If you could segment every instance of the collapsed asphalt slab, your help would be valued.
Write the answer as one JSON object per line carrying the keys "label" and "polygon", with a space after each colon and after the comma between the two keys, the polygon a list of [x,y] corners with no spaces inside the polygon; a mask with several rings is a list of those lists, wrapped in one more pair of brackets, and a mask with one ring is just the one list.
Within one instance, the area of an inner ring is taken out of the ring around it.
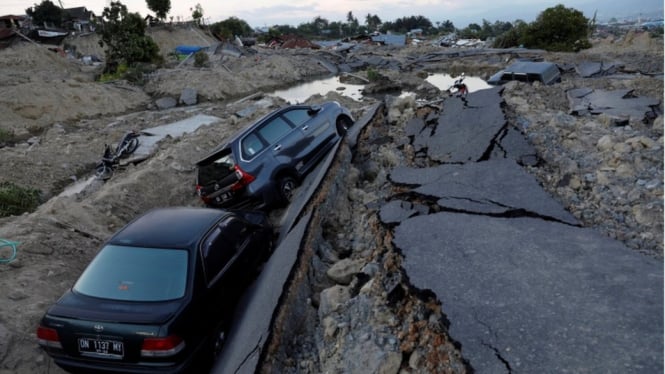
{"label": "collapsed asphalt slab", "polygon": [[572,114],[577,115],[585,115],[590,114],[595,115],[603,113],[614,118],[632,119],[635,121],[641,121],[647,118],[654,118],[657,116],[655,108],[661,103],[659,99],[636,96],[633,89],[614,90],[614,91],[597,90],[589,88],[577,88],[569,90],[566,94],[570,104]]}
{"label": "collapsed asphalt slab", "polygon": [[535,165],[538,161],[518,129],[508,124],[501,108],[500,89],[493,89],[446,100],[436,120],[415,118],[407,123],[405,133],[424,167],[397,167],[390,172],[389,179],[399,192],[383,205],[379,214],[383,223],[394,228],[393,244],[404,256],[402,265],[413,287],[434,292],[448,320],[450,336],[460,344],[462,354],[476,373],[538,373],[542,372],[601,373],[654,373],[663,371],[663,260],[646,256],[592,229],[579,227],[577,220],[549,195],[521,165]]}
{"label": "collapsed asphalt slab", "polygon": [[501,108],[502,99],[501,95],[502,87],[498,87],[474,92],[463,98],[454,97],[444,101],[443,107],[435,131],[427,126],[417,134],[414,143],[418,144],[418,148],[426,148],[429,158],[436,161],[450,163],[455,163],[480,160],[488,157],[487,152],[492,150],[491,146],[506,127],[506,121]]}
{"label": "collapsed asphalt slab", "polygon": [[439,298],[450,323],[450,335],[461,344],[463,354],[478,373],[595,372],[654,373],[663,371],[663,279],[662,262],[630,250],[620,243],[591,230],[533,218],[502,218],[445,212],[418,216],[403,221],[395,230],[394,243],[404,254],[404,267],[413,285],[419,288],[432,290]]}
{"label": "collapsed asphalt slab", "polygon": [[442,165],[430,168],[413,168],[403,167],[397,168],[390,173],[389,178],[395,184],[418,186],[411,191],[423,196],[436,198],[439,206],[444,209],[484,214],[505,215],[523,215],[538,216],[544,219],[559,221],[576,226],[579,221],[542,189],[538,182],[512,159],[498,159],[478,163]]}

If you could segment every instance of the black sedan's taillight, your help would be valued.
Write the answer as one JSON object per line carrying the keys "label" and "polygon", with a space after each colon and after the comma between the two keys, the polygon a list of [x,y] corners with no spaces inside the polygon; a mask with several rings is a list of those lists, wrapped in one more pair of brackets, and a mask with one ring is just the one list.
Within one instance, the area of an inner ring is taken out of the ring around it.
{"label": "black sedan's taillight", "polygon": [[62,347],[57,330],[40,325],[37,330],[38,344],[44,347],[49,348],[55,348],[62,349]]}
{"label": "black sedan's taillight", "polygon": [[145,338],[142,345],[141,352],[141,357],[167,357],[175,355],[184,349],[185,343],[178,335],[171,335],[170,336],[159,338]]}

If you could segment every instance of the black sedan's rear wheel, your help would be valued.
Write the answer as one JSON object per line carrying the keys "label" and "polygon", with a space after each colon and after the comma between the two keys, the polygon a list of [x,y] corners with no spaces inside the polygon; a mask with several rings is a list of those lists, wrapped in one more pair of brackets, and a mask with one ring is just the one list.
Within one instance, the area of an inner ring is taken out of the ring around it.
{"label": "black sedan's rear wheel", "polygon": [[226,333],[225,329],[221,328],[219,328],[215,333],[215,337],[214,335],[212,344],[213,342],[212,350],[213,358],[216,359],[220,355],[226,341]]}

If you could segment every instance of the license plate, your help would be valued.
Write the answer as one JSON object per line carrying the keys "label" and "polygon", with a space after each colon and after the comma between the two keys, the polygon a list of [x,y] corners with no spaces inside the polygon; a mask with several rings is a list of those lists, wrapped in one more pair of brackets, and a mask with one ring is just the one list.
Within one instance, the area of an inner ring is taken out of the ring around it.
{"label": "license plate", "polygon": [[78,344],[79,352],[83,355],[114,358],[122,358],[124,355],[124,347],[123,342],[119,341],[84,338],[78,338]]}
{"label": "license plate", "polygon": [[216,198],[217,203],[218,202],[221,202],[226,201],[232,198],[232,193],[230,192],[225,192]]}

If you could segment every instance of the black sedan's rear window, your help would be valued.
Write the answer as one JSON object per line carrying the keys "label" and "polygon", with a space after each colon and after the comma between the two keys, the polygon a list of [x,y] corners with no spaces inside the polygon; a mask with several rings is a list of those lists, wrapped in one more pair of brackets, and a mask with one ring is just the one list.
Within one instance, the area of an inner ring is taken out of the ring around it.
{"label": "black sedan's rear window", "polygon": [[132,247],[112,245],[106,245],[87,267],[74,286],[74,291],[89,296],[113,300],[134,301],[164,301],[176,299],[184,296],[186,290],[188,262],[188,252],[184,250]]}

